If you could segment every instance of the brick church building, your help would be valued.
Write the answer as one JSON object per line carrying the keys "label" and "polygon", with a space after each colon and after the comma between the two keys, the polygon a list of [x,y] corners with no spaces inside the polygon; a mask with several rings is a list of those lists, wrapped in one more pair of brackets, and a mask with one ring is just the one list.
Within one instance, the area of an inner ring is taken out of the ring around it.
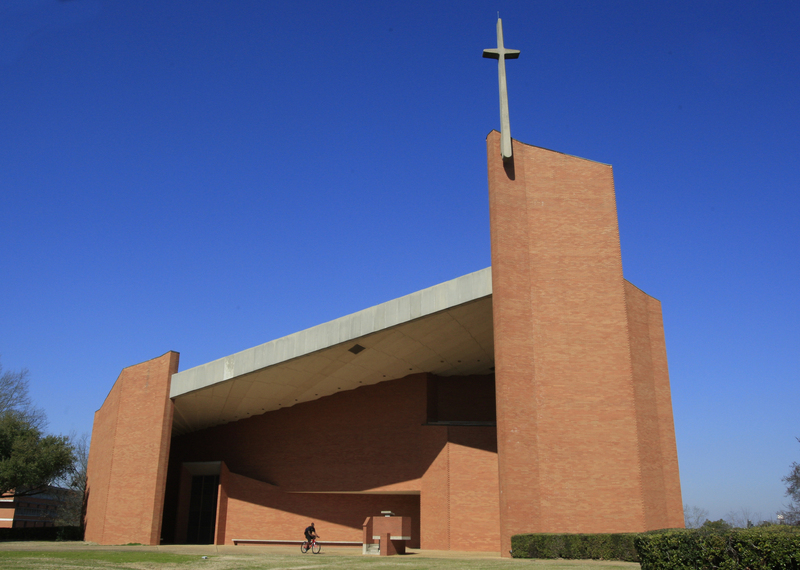
{"label": "brick church building", "polygon": [[487,136],[492,267],[181,372],[175,351],[123,370],[95,418],[89,459],[86,540],[104,544],[215,543],[300,539],[302,529],[312,520],[325,540],[360,544],[364,519],[388,510],[411,519],[410,548],[509,553],[511,535],[532,532],[626,532],[683,526],[682,504],[664,335],[660,302],[623,279],[612,167],[513,141],[514,160],[502,160],[498,131]]}

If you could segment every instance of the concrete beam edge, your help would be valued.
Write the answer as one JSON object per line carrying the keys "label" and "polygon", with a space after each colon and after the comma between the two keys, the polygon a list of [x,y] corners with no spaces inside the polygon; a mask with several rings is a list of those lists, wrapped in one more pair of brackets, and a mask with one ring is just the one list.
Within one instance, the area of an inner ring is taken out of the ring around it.
{"label": "concrete beam edge", "polygon": [[172,398],[306,354],[345,342],[354,341],[360,337],[480,298],[491,295],[491,267],[478,271],[410,294],[251,348],[175,374],[172,378],[170,394]]}

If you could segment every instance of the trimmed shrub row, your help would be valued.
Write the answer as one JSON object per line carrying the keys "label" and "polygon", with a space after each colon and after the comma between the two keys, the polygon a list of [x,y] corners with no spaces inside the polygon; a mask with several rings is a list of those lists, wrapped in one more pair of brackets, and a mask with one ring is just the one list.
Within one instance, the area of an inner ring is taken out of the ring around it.
{"label": "trimmed shrub row", "polygon": [[800,570],[800,527],[776,526],[745,529],[734,529],[717,532],[709,531],[705,529],[661,531],[636,535],[635,542],[642,570],[716,569],[725,570]]}
{"label": "trimmed shrub row", "polygon": [[512,557],[520,558],[557,559],[555,558],[572,559],[618,560],[635,562],[639,561],[634,544],[634,538],[639,535],[632,533],[616,533],[612,534],[536,534],[516,535],[512,537]]}
{"label": "trimmed shrub row", "polygon": [[68,526],[66,527],[40,527],[18,528],[0,528],[0,541],[83,541],[83,533],[80,526]]}
{"label": "trimmed shrub row", "polygon": [[800,570],[800,526],[775,526],[744,529],[715,530],[707,528],[697,529],[670,529],[637,534],[537,534],[517,535],[512,537],[512,554],[515,558],[616,560],[640,562],[642,570]]}

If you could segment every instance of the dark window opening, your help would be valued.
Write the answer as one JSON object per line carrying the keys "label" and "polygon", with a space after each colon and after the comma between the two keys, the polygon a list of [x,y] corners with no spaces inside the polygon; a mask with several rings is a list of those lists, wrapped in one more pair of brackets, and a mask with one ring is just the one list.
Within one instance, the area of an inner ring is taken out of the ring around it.
{"label": "dark window opening", "polygon": [[458,377],[445,377],[429,376],[427,387],[428,404],[427,409],[427,423],[433,425],[496,425],[496,412],[495,381],[494,374],[489,375]]}

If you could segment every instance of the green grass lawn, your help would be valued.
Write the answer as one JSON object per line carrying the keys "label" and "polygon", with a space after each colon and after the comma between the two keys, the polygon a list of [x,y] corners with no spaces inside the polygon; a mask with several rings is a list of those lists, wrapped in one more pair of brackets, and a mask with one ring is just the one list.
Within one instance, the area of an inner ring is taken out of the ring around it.
{"label": "green grass lawn", "polygon": [[79,550],[59,550],[52,548],[44,550],[3,550],[0,543],[0,567],[4,570],[57,569],[86,569],[107,568],[141,570],[207,569],[212,570],[263,570],[329,568],[342,570],[375,568],[381,570],[401,569],[406,570],[487,570],[529,568],[536,570],[639,570],[639,564],[618,562],[576,561],[542,561],[503,559],[472,559],[428,558],[423,554],[389,557],[346,555],[339,553],[304,554],[268,553],[216,554],[203,559],[201,555],[178,554],[156,551],[125,551],[123,546],[120,550],[91,550],[89,546]]}
{"label": "green grass lawn", "polygon": [[92,550],[78,551],[0,551],[0,568],[9,570],[19,568],[94,568],[165,568],[193,567],[200,557],[191,555],[175,554],[155,551],[151,552],[97,551]]}

